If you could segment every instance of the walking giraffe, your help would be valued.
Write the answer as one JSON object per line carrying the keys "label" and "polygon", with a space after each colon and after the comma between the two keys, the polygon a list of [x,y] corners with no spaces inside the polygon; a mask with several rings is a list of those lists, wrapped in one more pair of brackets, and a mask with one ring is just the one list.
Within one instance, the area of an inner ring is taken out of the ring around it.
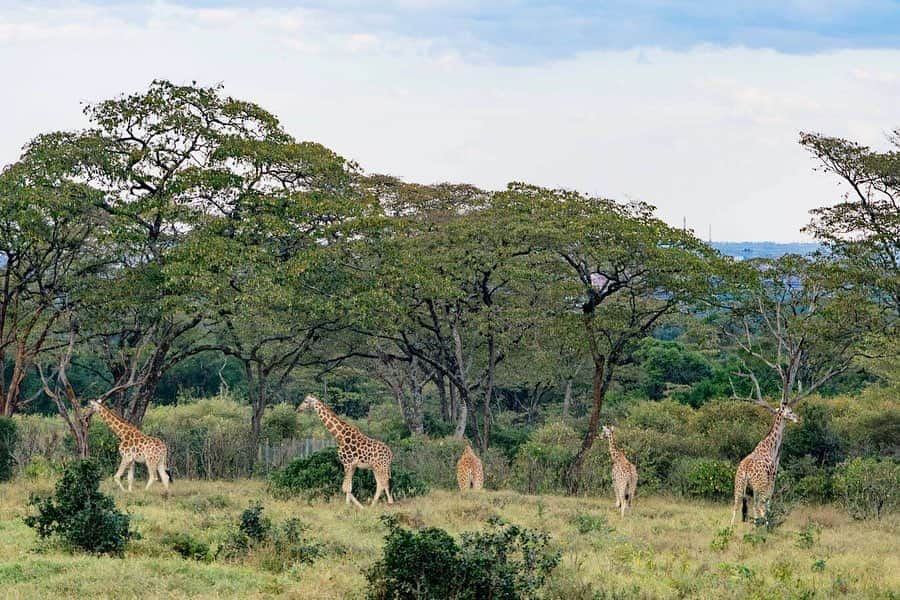
{"label": "walking giraffe", "polygon": [[610,457],[612,461],[612,478],[616,499],[616,507],[620,508],[620,513],[623,518],[627,507],[632,508],[637,482],[637,472],[635,467],[615,445],[614,434],[614,426],[603,426],[600,437],[608,440]]}
{"label": "walking giraffe", "polygon": [[168,452],[166,444],[159,438],[142,433],[137,427],[121,418],[108,408],[104,406],[100,400],[90,400],[85,418],[97,412],[111,430],[120,440],[119,450],[121,461],[114,478],[121,490],[126,491],[121,482],[121,475],[128,469],[128,486],[127,491],[131,493],[134,477],[134,467],[136,462],[146,463],[149,477],[145,490],[149,488],[155,480],[157,472],[167,492],[169,487],[170,477],[167,467],[167,456]]}
{"label": "walking giraffe", "polygon": [[735,475],[734,502],[731,526],[735,523],[738,506],[741,505],[742,521],[746,521],[747,511],[746,489],[748,484],[753,492],[754,504],[754,516],[758,518],[765,516],[767,505],[773,494],[785,419],[798,423],[799,418],[788,405],[783,405],[778,409],[773,411],[775,416],[770,430],[757,445],[753,451],[740,462]]}
{"label": "walking giraffe", "polygon": [[457,478],[460,490],[465,491],[470,489],[477,490],[483,489],[484,479],[482,463],[469,444],[466,442],[466,448],[457,463]]}
{"label": "walking giraffe", "polygon": [[335,439],[338,445],[338,455],[344,468],[345,473],[342,490],[346,495],[347,504],[353,503],[358,507],[362,507],[352,493],[352,480],[356,468],[370,469],[374,472],[376,483],[376,491],[371,503],[373,507],[383,491],[386,495],[388,504],[394,504],[390,487],[390,472],[393,455],[391,449],[384,443],[364,435],[358,428],[343,421],[314,394],[310,393],[298,407],[297,412],[314,409],[325,426]]}

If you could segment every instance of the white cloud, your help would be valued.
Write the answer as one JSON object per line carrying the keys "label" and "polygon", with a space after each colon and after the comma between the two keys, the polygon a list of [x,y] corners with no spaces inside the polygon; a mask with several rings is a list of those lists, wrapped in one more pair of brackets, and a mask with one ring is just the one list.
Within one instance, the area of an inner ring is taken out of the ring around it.
{"label": "white cloud", "polygon": [[160,2],[140,12],[114,11],[73,4],[64,9],[0,11],[0,60],[7,86],[0,98],[0,111],[7,116],[0,132],[0,164],[14,161],[22,144],[39,132],[85,126],[81,104],[143,89],[152,78],[225,84],[227,93],[256,102],[278,115],[295,137],[319,141],[370,169],[424,182],[454,180],[497,189],[512,180],[572,188],[616,198],[651,201],[669,222],[680,225],[683,217],[704,237],[710,224],[715,239],[799,239],[810,208],[840,199],[834,180],[812,170],[814,163],[797,144],[798,130],[821,131],[879,145],[897,120],[894,79],[900,51],[844,51],[803,56],[740,48],[699,47],[683,53],[652,48],[584,53],[567,60],[521,67],[472,62],[478,50],[452,48],[438,39],[350,29],[322,9],[191,9]]}

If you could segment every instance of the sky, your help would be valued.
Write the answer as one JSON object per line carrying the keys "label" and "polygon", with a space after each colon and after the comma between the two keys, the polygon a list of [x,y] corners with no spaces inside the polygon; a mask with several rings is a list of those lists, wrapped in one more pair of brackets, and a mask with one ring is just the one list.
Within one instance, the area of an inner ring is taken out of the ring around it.
{"label": "sky", "polygon": [[900,125],[900,1],[805,0],[710,2],[687,0],[578,1],[554,3],[531,0],[345,0],[245,2],[226,0],[188,0],[163,2],[0,0],[0,166],[16,161],[23,145],[40,132],[85,128],[84,105],[146,88],[153,79],[223,85],[228,95],[255,102],[278,116],[295,138],[322,143],[370,172],[391,174],[416,183],[463,182],[500,190],[511,180],[571,189],[614,199],[648,201],[668,223],[691,227],[703,239],[743,241],[807,241],[801,231],[812,208],[840,201],[843,190],[835,178],[814,170],[816,163],[798,143],[799,131],[814,131],[853,139],[877,148],[886,147],[888,133]]}

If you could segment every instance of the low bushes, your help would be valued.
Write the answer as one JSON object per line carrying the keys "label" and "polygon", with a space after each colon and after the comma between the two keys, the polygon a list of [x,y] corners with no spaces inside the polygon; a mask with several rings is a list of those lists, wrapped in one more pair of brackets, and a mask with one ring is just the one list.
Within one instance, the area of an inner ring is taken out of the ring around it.
{"label": "low bushes", "polygon": [[835,495],[841,502],[852,518],[859,519],[878,518],[887,513],[896,511],[898,507],[898,490],[900,490],[900,463],[893,459],[858,458],[843,463],[836,468],[833,481]]}
{"label": "low bushes", "polygon": [[[458,485],[456,477],[456,465],[466,446],[465,440],[453,437],[430,439],[420,436],[413,436],[394,443],[392,447],[395,457],[395,465],[408,471],[414,471],[419,480],[431,488],[456,489]],[[477,451],[484,467],[485,487],[497,489],[505,486],[509,473],[508,463],[500,450],[490,447],[486,453]]]}
{"label": "low bushes", "polygon": [[5,481],[11,478],[13,473],[14,457],[14,452],[17,440],[17,427],[15,422],[10,418],[4,417],[0,417],[0,482]]}
{"label": "low bushes", "polygon": [[727,461],[703,458],[685,458],[676,462],[669,480],[675,489],[685,496],[719,500],[732,497],[734,489],[735,466]]}
{"label": "low bushes", "polygon": [[216,558],[239,561],[252,561],[269,572],[280,573],[295,565],[302,564],[310,564],[324,554],[324,546],[305,537],[305,532],[309,528],[298,519],[292,518],[278,524],[272,523],[270,519],[263,515],[263,506],[255,505],[245,510],[242,514],[238,525],[216,552]]}
{"label": "low bushes", "polygon": [[25,522],[28,526],[34,528],[42,539],[56,536],[66,545],[72,548],[99,554],[121,555],[127,542],[135,535],[130,529],[130,520],[128,516],[118,511],[112,498],[99,492],[100,470],[96,461],[88,459],[74,462],[66,468],[60,481],[56,485],[54,497],[31,496],[29,504],[37,509],[38,514],[26,517]]}
{"label": "low bushes", "polygon": [[376,600],[389,599],[441,598],[464,600],[485,598],[512,599],[535,597],[547,577],[560,561],[560,553],[550,551],[548,533],[507,524],[497,519],[490,521],[487,531],[463,533],[458,544],[445,530],[433,528],[411,531],[400,527],[394,515],[381,517],[388,527],[382,558],[365,573],[368,581],[368,597]]}
{"label": "low bushes", "polygon": [[[272,494],[281,498],[296,496],[302,496],[308,499],[326,498],[342,494],[341,487],[344,475],[344,469],[338,457],[336,448],[326,448],[306,458],[294,459],[285,467],[271,474],[269,478],[269,489]],[[392,494],[395,499],[418,496],[427,493],[428,488],[419,478],[416,473],[394,464],[391,471],[391,480]],[[373,496],[376,488],[374,476],[370,469],[356,469],[353,481],[353,494],[361,502]]]}

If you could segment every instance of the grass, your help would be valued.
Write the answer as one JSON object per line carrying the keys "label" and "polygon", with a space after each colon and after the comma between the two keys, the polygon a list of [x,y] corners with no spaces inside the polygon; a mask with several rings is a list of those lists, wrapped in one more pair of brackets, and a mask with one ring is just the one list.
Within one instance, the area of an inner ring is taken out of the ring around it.
{"label": "grass", "polygon": [[[29,492],[49,493],[53,482],[20,480],[0,485],[0,596],[12,598],[78,597],[107,598],[229,598],[363,598],[366,590],[362,571],[379,557],[385,529],[377,516],[388,510],[409,526],[437,526],[454,533],[480,528],[489,516],[549,531],[563,559],[543,592],[547,597],[573,600],[588,598],[900,598],[900,519],[895,515],[877,522],[853,522],[835,506],[796,508],[784,525],[761,541],[745,534],[751,530],[744,524],[731,533],[726,530],[731,512],[728,505],[661,497],[637,497],[634,513],[621,520],[610,498],[569,498],[550,496],[527,496],[507,491],[462,494],[441,490],[385,508],[357,510],[338,501],[310,503],[272,499],[261,481],[214,482],[177,480],[168,499],[162,497],[160,488],[123,495],[108,479],[103,486],[131,516],[142,538],[132,543],[123,559],[70,554],[55,548],[40,549],[35,534],[23,524]],[[162,542],[165,535],[186,532],[214,548],[223,542],[245,508],[258,501],[275,522],[296,516],[309,526],[308,537],[323,544],[326,552],[311,565],[298,565],[279,573],[267,571],[264,562],[251,556],[239,562],[186,560]]]}

